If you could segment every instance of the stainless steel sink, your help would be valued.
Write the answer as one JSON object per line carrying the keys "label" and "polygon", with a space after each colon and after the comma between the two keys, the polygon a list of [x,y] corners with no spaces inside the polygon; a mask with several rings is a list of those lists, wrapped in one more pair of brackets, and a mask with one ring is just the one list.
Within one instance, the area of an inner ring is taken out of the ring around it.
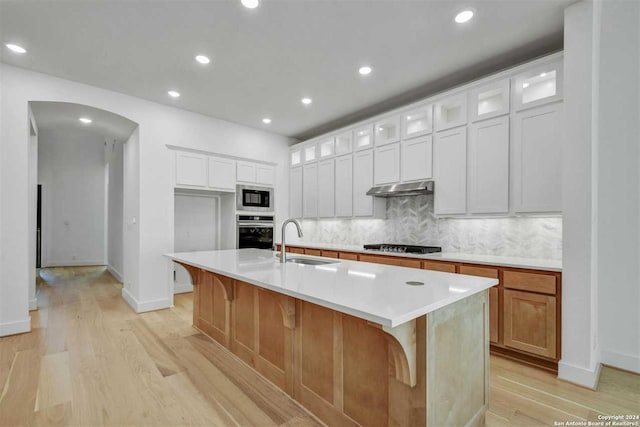
{"label": "stainless steel sink", "polygon": [[305,258],[294,257],[290,258],[287,258],[286,262],[297,263],[295,264],[314,265],[321,265],[338,263],[340,261],[336,260],[324,260]]}

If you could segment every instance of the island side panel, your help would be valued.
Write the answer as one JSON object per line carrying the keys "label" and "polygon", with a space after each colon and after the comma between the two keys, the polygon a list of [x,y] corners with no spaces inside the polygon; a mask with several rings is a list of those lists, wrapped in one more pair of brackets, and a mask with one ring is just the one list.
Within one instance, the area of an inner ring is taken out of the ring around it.
{"label": "island side panel", "polygon": [[440,309],[427,315],[427,426],[472,426],[484,424],[484,415],[488,406],[489,340],[489,324],[488,291],[484,291]]}
{"label": "island side panel", "polygon": [[234,296],[231,319],[231,343],[230,348],[233,353],[286,393],[293,395],[293,347],[295,323],[295,300],[290,297],[263,289],[241,281],[234,281]]}
{"label": "island side panel", "polygon": [[232,283],[232,279],[202,270],[199,272],[194,299],[194,326],[224,346],[229,348],[230,344],[230,330],[231,300],[230,290]]}
{"label": "island side panel", "polygon": [[417,385],[412,387],[396,379],[396,371],[392,361],[389,338],[381,326],[310,303],[297,300],[297,322],[295,353],[296,376],[294,398],[330,426],[424,426],[426,421],[425,377],[426,351],[426,316],[417,319],[417,355],[420,359],[417,364]]}

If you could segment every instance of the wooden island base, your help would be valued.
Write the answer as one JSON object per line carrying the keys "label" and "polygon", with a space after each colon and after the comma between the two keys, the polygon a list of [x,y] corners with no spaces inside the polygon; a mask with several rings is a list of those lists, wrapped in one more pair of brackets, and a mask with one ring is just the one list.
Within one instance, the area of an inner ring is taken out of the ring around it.
{"label": "wooden island base", "polygon": [[189,265],[181,264],[190,272],[194,286],[193,322],[195,327],[222,345],[309,410],[329,426],[450,426],[483,425],[488,402],[489,351],[487,291],[479,293],[394,328],[383,326],[247,283],[209,272]]}

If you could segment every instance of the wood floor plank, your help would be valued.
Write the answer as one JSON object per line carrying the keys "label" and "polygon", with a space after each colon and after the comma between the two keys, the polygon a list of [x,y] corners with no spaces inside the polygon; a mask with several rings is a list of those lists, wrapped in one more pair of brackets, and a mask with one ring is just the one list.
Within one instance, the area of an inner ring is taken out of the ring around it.
{"label": "wood floor plank", "polygon": [[13,426],[25,424],[33,416],[37,391],[40,361],[40,354],[38,349],[30,349],[17,352],[0,398],[0,426]]}
{"label": "wood floor plank", "polygon": [[148,327],[146,322],[142,319],[138,319],[131,321],[132,329],[137,339],[142,345],[160,373],[165,377],[184,371],[185,367],[181,363],[173,351],[161,341],[157,335]]}
{"label": "wood floor plank", "polygon": [[36,412],[46,408],[72,401],[72,395],[68,351],[46,355],[41,358],[39,379],[36,397],[35,410]]}
{"label": "wood floor plank", "polygon": [[72,414],[72,405],[70,401],[63,403],[48,407],[40,410],[34,413],[32,424],[33,427],[61,427],[70,425]]}

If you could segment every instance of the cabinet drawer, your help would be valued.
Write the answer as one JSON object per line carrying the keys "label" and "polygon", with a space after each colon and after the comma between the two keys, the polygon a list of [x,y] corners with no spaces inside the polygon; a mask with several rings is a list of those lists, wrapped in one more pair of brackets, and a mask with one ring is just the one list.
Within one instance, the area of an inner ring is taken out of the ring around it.
{"label": "cabinet drawer", "polygon": [[322,256],[325,257],[334,258],[338,258],[338,252],[334,251],[332,251],[322,250]]}
{"label": "cabinet drawer", "polygon": [[304,254],[305,252],[304,248],[294,247],[287,247],[287,252],[300,254]]}
{"label": "cabinet drawer", "polygon": [[432,261],[423,261],[423,265],[422,268],[428,270],[438,271],[450,273],[456,273],[456,264],[452,263]]}
{"label": "cabinet drawer", "polygon": [[305,255],[317,256],[321,256],[321,250],[317,249],[310,249],[308,248],[303,250]]}
{"label": "cabinet drawer", "polygon": [[358,261],[358,254],[354,253],[344,252],[340,252],[339,254],[339,258],[342,259],[354,261]]}
{"label": "cabinet drawer", "polygon": [[491,278],[498,278],[498,270],[493,268],[482,267],[463,265],[461,265],[459,269],[459,273],[462,274],[476,276]]}
{"label": "cabinet drawer", "polygon": [[391,256],[364,255],[363,255],[360,255],[360,261],[363,262],[379,263],[382,264],[414,268],[420,268],[421,260],[416,260],[403,258],[399,258]]}
{"label": "cabinet drawer", "polygon": [[503,284],[505,288],[515,289],[527,291],[543,293],[552,295],[556,295],[556,276],[536,273],[532,273],[512,271],[504,271],[503,278]]}

